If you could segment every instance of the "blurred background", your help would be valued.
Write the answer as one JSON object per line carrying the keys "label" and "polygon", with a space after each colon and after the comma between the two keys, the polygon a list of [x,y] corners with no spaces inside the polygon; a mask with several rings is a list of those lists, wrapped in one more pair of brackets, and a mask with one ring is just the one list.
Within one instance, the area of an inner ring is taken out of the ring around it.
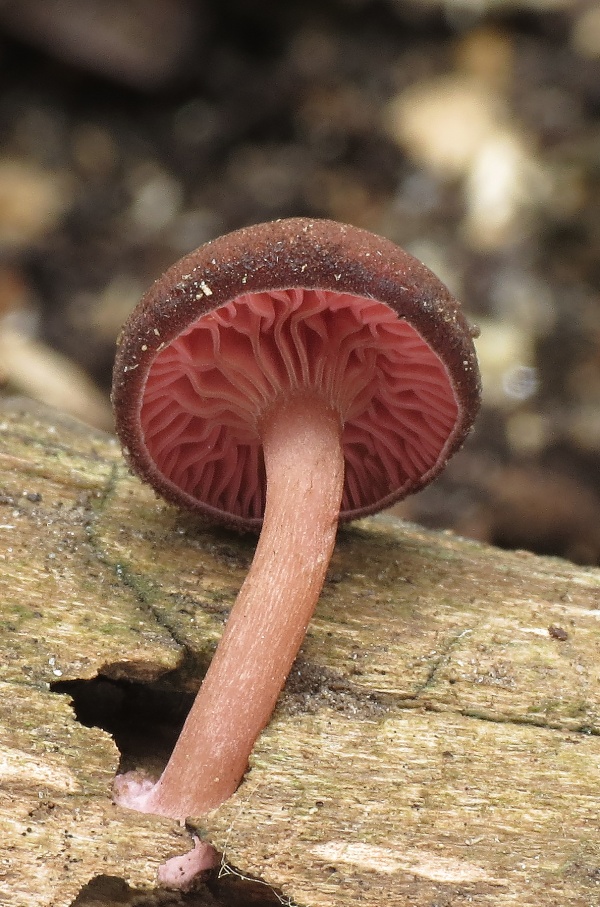
{"label": "blurred background", "polygon": [[324,216],[352,223],[388,236],[428,264],[452,289],[482,332],[477,342],[484,383],[484,407],[475,431],[442,480],[395,509],[405,517],[501,545],[561,555],[584,564],[600,564],[600,3],[593,0],[117,0],[0,0],[0,395],[23,394],[51,404],[97,427],[112,430],[108,393],[116,334],[145,288],[175,259],[218,234],[254,222],[292,215]]}

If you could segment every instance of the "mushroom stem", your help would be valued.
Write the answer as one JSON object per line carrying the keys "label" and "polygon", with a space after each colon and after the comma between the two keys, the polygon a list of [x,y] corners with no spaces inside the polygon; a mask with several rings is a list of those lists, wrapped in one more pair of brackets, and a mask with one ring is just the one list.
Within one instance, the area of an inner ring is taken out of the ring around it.
{"label": "mushroom stem", "polygon": [[254,559],[232,610],[225,631],[171,757],[159,781],[150,788],[133,790],[124,775],[117,785],[117,799],[123,806],[180,819],[202,814],[219,805],[235,792],[244,774],[254,742],[270,718],[278,696],[298,652],[321,590],[334,545],[344,481],[344,461],[341,440],[341,417],[316,396],[302,394],[274,405],[261,420],[260,431],[263,445],[267,484],[264,520]]}

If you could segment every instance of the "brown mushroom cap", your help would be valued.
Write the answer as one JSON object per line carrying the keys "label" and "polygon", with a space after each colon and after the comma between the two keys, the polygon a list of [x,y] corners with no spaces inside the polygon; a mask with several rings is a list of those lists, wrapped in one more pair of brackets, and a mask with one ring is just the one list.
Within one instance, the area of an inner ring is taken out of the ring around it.
{"label": "brown mushroom cap", "polygon": [[426,267],[391,242],[359,228],[330,221],[297,218],[247,227],[210,242],[173,265],[149,290],[130,317],[120,337],[114,370],[113,395],[117,428],[132,468],[166,499],[238,528],[260,528],[265,500],[265,478],[260,439],[260,422],[271,407],[288,394],[315,393],[341,414],[345,464],[345,482],[340,519],[351,519],[382,509],[429,483],[464,441],[479,407],[480,381],[471,332],[457,301]]}

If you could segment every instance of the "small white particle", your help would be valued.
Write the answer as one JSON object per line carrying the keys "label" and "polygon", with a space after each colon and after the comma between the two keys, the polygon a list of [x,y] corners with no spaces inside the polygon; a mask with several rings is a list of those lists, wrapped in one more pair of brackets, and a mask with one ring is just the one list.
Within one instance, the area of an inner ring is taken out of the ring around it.
{"label": "small white particle", "polygon": [[160,333],[158,329],[156,328],[154,328],[153,331],[156,336],[160,336]]}
{"label": "small white particle", "polygon": [[147,351],[148,348],[146,344],[144,344],[141,346],[141,350],[143,351]]}
{"label": "small white particle", "polygon": [[205,281],[201,281],[200,283],[200,287],[205,296],[209,297],[214,293]]}

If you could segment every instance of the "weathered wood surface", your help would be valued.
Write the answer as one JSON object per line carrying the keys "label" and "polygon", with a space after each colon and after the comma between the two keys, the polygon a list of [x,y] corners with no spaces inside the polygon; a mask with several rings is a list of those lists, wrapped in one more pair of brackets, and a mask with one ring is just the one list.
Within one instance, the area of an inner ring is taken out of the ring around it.
{"label": "weathered wood surface", "polygon": [[[391,520],[375,519],[341,531],[327,582],[300,659],[274,719],[258,743],[247,778],[231,801],[198,822],[202,832],[240,872],[257,876],[305,907],[390,904],[591,905],[600,903],[600,571],[521,553],[507,553]],[[186,652],[206,664],[252,555],[252,539],[209,530],[160,502],[126,471],[115,440],[53,414],[18,404],[0,410],[0,686],[0,902],[8,907],[68,907],[86,882],[101,875],[121,877],[135,888],[154,887],[157,867],[165,858],[188,848],[189,836],[172,822],[123,811],[111,804],[110,789],[119,755],[108,733],[79,725],[66,698],[49,691],[53,681],[106,676],[151,680],[180,666]],[[550,626],[566,631],[567,639],[553,638]]]}

